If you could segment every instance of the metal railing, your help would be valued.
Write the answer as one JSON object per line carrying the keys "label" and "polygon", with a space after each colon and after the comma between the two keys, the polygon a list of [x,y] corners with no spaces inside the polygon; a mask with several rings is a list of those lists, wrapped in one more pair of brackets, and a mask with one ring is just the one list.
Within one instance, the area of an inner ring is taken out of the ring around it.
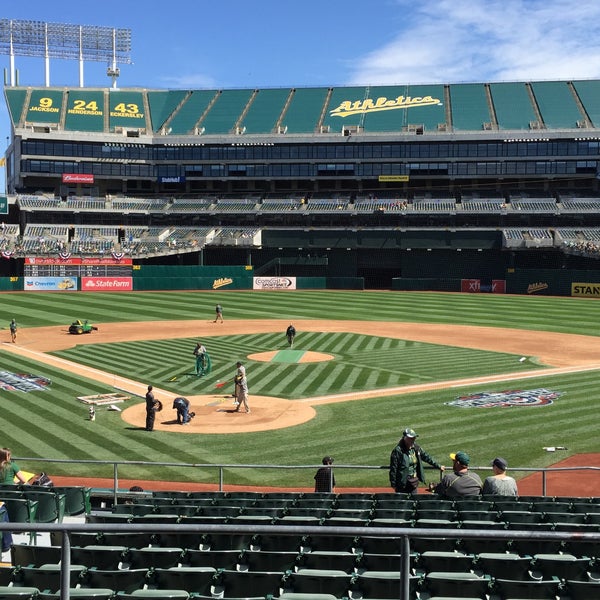
{"label": "metal railing", "polygon": [[[158,467],[174,467],[178,469],[190,469],[215,470],[217,480],[212,483],[217,486],[217,491],[224,491],[225,485],[253,487],[260,484],[240,484],[233,481],[225,481],[226,472],[233,469],[252,470],[318,470],[323,464],[297,465],[265,464],[219,464],[166,462],[86,460],[19,457],[14,458],[20,464],[31,466],[28,471],[38,471],[41,464],[68,464],[112,467],[112,476],[113,484],[111,489],[114,503],[118,502],[119,480],[119,469],[123,467]],[[541,473],[541,483],[540,496],[547,496],[548,484],[548,476],[553,473],[584,471],[600,472],[600,467],[588,466],[579,466],[575,467],[511,467],[511,473]],[[353,465],[335,464],[332,470],[339,472],[354,470],[381,471],[389,469],[389,465]],[[490,467],[472,466],[471,471],[491,472]],[[201,484],[211,483],[199,477],[196,483]],[[367,487],[390,487],[380,484],[373,484]],[[444,475],[436,469],[428,468],[441,476]],[[99,477],[96,475],[89,475],[81,479]],[[285,484],[277,487],[286,488]],[[308,487],[299,485],[294,487]],[[340,477],[338,475],[338,487]]]}

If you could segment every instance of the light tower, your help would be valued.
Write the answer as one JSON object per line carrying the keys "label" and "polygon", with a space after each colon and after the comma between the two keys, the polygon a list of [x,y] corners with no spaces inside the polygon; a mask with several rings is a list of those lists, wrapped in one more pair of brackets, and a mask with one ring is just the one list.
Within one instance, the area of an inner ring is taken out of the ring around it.
{"label": "light tower", "polygon": [[45,61],[45,85],[50,87],[50,58],[75,59],[79,60],[79,86],[84,87],[84,61],[108,61],[107,75],[112,78],[112,87],[116,89],[116,83],[120,72],[117,63],[131,64],[130,54],[131,50],[131,30],[106,27],[51,23],[35,21],[0,19],[0,54],[8,54],[10,58],[10,86],[16,86],[15,56],[43,57]]}

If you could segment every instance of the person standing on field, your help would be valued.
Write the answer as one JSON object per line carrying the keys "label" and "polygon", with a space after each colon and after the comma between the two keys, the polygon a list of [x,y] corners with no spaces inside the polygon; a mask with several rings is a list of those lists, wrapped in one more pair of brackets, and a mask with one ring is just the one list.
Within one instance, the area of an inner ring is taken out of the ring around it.
{"label": "person standing on field", "polygon": [[15,319],[13,318],[11,321],[9,326],[11,335],[11,339],[13,343],[16,343],[16,339],[18,327]]}
{"label": "person standing on field", "polygon": [[236,386],[236,397],[237,405],[236,412],[240,412],[241,407],[244,406],[246,413],[251,413],[248,404],[248,387],[245,366],[239,361],[236,363],[237,369],[234,379]]}
{"label": "person standing on field", "polygon": [[291,349],[292,346],[293,348],[293,344],[296,333],[296,328],[291,323],[286,330],[286,335],[288,343]]}
{"label": "person standing on field", "polygon": [[219,320],[222,324],[223,322],[223,310],[221,305],[217,304],[215,308],[215,318],[214,323],[218,322]]}
{"label": "person standing on field", "polygon": [[155,417],[158,407],[157,401],[155,399],[153,391],[153,386],[149,384],[145,398],[146,398],[146,431],[153,431],[154,427]]}

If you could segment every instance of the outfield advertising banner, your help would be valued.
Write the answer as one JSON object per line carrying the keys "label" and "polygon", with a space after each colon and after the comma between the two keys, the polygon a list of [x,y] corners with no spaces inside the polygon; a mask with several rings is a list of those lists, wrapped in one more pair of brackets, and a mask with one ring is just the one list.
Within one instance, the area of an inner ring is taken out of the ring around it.
{"label": "outfield advertising banner", "polygon": [[578,297],[593,297],[600,298],[600,283],[591,283],[571,282],[571,296]]}
{"label": "outfield advertising banner", "polygon": [[24,277],[24,291],[77,291],[78,277]]}
{"label": "outfield advertising banner", "polygon": [[275,277],[253,277],[253,289],[256,290],[296,290],[296,277]]}
{"label": "outfield advertising banner", "polygon": [[481,283],[480,279],[461,279],[461,292],[466,293],[481,293]]}
{"label": "outfield advertising banner", "polygon": [[133,291],[133,277],[81,277],[81,291],[92,291],[96,292],[103,291]]}

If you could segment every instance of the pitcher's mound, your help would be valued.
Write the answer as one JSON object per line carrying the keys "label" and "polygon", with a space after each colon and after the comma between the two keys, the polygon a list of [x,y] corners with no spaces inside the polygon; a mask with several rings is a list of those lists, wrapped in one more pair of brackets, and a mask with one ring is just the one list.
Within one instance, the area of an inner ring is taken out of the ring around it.
{"label": "pitcher's mound", "polygon": [[258,353],[249,355],[248,358],[255,361],[266,362],[304,363],[319,362],[333,360],[334,356],[328,354],[310,351],[288,349],[283,350]]}
{"label": "pitcher's mound", "polygon": [[[191,405],[190,411],[195,413],[195,417],[187,425],[179,425],[176,420],[176,411],[166,404],[163,410],[156,414],[154,430],[181,433],[225,434],[272,430],[301,424],[314,418],[317,411],[306,403],[265,396],[249,396],[250,413],[246,413],[243,408],[238,413],[233,397],[224,394],[187,397]],[[145,401],[123,411],[122,419],[136,428],[144,430],[146,416]]]}

